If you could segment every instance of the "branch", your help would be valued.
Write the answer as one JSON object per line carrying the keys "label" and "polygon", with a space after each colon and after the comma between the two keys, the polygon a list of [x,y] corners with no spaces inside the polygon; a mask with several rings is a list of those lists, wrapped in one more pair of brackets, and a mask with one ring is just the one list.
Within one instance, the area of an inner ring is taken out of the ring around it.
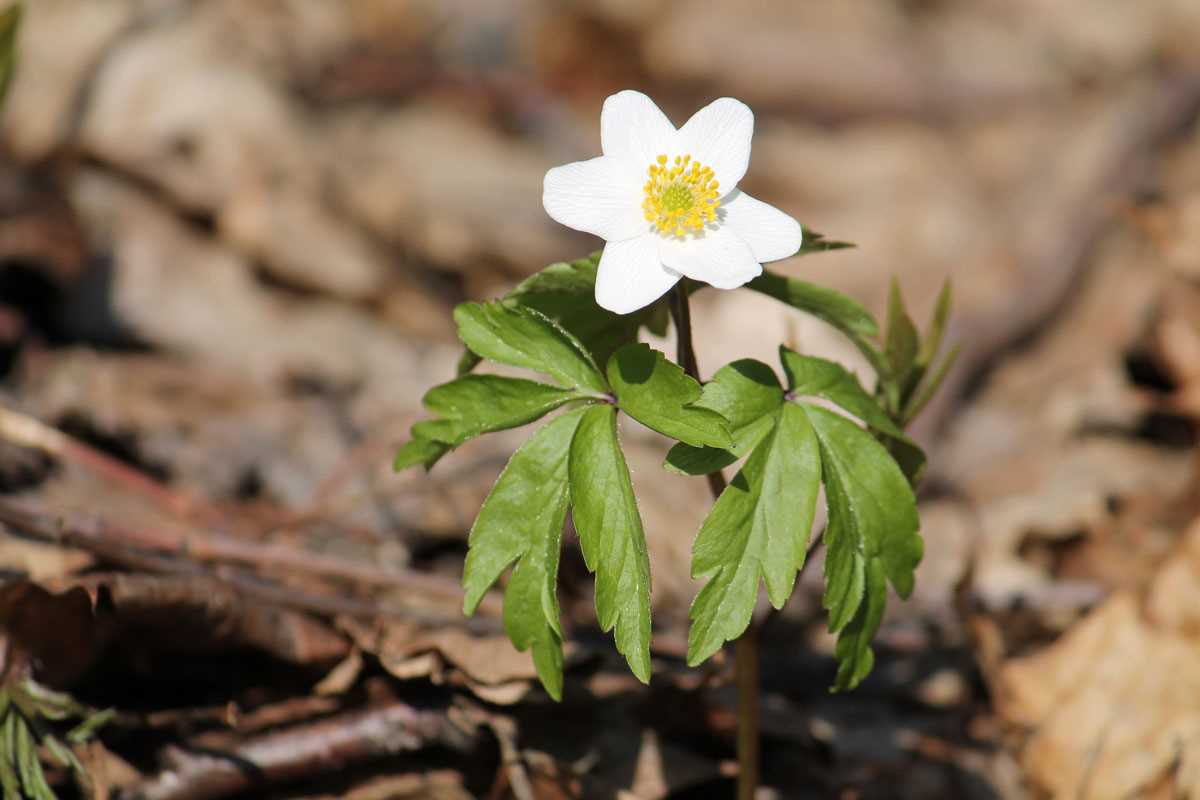
{"label": "branch", "polygon": [[474,751],[476,727],[451,712],[418,709],[396,701],[378,709],[339,716],[251,739],[227,752],[203,752],[170,746],[164,753],[166,768],[127,796],[141,800],[207,800],[255,790],[256,795],[266,787],[311,776],[342,771],[350,764],[439,745],[465,754]]}

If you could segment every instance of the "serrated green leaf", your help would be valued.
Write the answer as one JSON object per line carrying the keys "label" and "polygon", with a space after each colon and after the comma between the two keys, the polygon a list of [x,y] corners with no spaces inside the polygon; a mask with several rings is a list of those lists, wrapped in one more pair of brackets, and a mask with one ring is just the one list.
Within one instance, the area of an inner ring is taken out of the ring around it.
{"label": "serrated green leaf", "polygon": [[648,427],[674,439],[697,446],[730,447],[732,443],[726,420],[715,411],[694,405],[701,397],[701,386],[661,353],[644,344],[638,343],[621,347],[608,362],[607,374],[621,410]]}
{"label": "serrated green leaf", "polygon": [[428,410],[440,415],[441,419],[423,420],[412,427],[412,439],[401,448],[393,464],[396,472],[419,463],[429,468],[450,450],[481,434],[518,427],[533,421],[568,402],[584,399],[590,396],[574,391],[523,379],[491,375],[466,375],[429,390],[422,401]]}
{"label": "serrated green leaf", "polygon": [[588,397],[578,392],[523,379],[491,375],[468,375],[429,390],[422,400],[426,408],[450,424],[426,426],[423,437],[455,446],[478,435],[528,424],[566,403]]}
{"label": "serrated green leaf", "polygon": [[16,68],[16,52],[17,36],[21,26],[22,4],[18,1],[0,13],[0,105],[6,99]]}
{"label": "serrated green leaf", "polygon": [[743,359],[723,366],[702,389],[701,398],[692,405],[715,411],[727,420],[733,443],[730,448],[698,447],[682,443],[674,445],[668,453],[664,467],[675,472],[691,475],[708,474],[730,465],[750,452],[773,427],[773,414],[783,402],[783,391],[774,372],[767,364],[751,359]]}
{"label": "serrated green leaf", "polygon": [[615,350],[626,344],[637,341],[639,328],[643,327],[664,336],[668,318],[665,303],[657,302],[631,314],[619,315],[602,308],[595,302],[595,284],[602,251],[595,251],[586,257],[569,262],[559,262],[550,265],[526,279],[505,296],[505,301],[535,309],[559,324],[578,339],[591,353],[597,364],[605,364]]}
{"label": "serrated green leaf", "polygon": [[555,377],[569,388],[600,394],[607,392],[608,387],[587,349],[572,335],[540,312],[520,305],[494,302],[485,304],[465,303],[455,307],[454,314],[460,338],[471,351],[486,359],[507,365],[527,368]]}
{"label": "serrated green leaf", "polygon": [[700,529],[693,547],[692,577],[709,579],[691,606],[687,663],[694,666],[743,633],[751,621],[761,576],[772,604],[780,609],[791,594],[797,572],[805,561],[821,476],[820,454],[815,434],[803,410],[792,404],[784,404],[773,413],[774,428],[753,451],[731,483],[724,490]]}
{"label": "serrated green leaf", "polygon": [[922,555],[923,545],[918,532],[919,523],[912,489],[899,467],[880,443],[862,428],[837,413],[805,403],[803,407],[819,439],[829,519],[825,535],[827,549],[825,606],[830,614],[830,631],[839,632],[850,623],[864,598],[868,561],[878,560],[886,576],[901,597],[907,597],[913,586],[913,572]]}
{"label": "serrated green leaf", "polygon": [[596,606],[599,625],[606,632],[615,629],[616,647],[626,658],[634,674],[644,682],[649,682],[651,671],[649,652],[650,630],[650,568],[643,529],[625,459],[617,439],[615,407],[595,404],[585,410],[571,445],[569,468],[572,512],[587,568],[596,574]]}
{"label": "serrated green leaf", "polygon": [[898,282],[893,278],[890,286],[886,325],[886,334],[884,351],[891,378],[902,383],[914,365],[919,348],[919,337],[916,327],[905,307]]}
{"label": "serrated green leaf", "polygon": [[765,270],[762,274],[746,284],[747,288],[765,294],[793,307],[813,315],[845,333],[851,333],[861,337],[872,337],[878,333],[878,325],[864,306],[852,298],[835,290]]}
{"label": "serrated green leaf", "polygon": [[781,345],[779,349],[781,361],[788,379],[790,395],[822,397],[838,405],[871,426],[892,436],[903,438],[904,434],[865,389],[861,385],[856,376],[839,364],[825,359],[801,355]]}
{"label": "serrated green leaf", "polygon": [[833,690],[838,691],[854,689],[870,674],[874,665],[874,653],[870,645],[880,626],[886,605],[887,590],[883,568],[880,560],[869,560],[866,565],[864,598],[853,618],[840,633],[835,648],[835,658],[839,662]]}
{"label": "serrated green leaf", "polygon": [[571,442],[584,411],[580,409],[560,416],[540,429],[515,452],[485,501],[469,534],[469,548],[463,575],[465,614],[473,614],[483,596],[509,565],[516,564],[505,592],[504,611],[505,628],[516,649],[532,649],[535,666],[543,686],[554,699],[561,699],[563,663],[562,642],[556,586],[561,536],[569,500],[568,463]]}
{"label": "serrated green leaf", "polygon": [[802,356],[781,345],[780,352],[789,383],[791,396],[812,396],[827,399],[860,419],[885,436],[885,446],[900,465],[910,484],[915,486],[923,472],[926,461],[923,450],[905,434],[881,408],[875,398],[868,394],[854,375],[837,363],[813,357]]}

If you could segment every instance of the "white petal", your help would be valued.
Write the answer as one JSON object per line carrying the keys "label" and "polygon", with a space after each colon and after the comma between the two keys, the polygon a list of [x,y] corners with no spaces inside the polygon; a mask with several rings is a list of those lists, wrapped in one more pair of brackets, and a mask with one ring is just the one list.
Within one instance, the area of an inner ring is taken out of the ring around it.
{"label": "white petal", "polygon": [[732,98],[720,98],[696,112],[678,132],[678,149],[713,169],[723,194],[732,191],[744,175],[749,163],[754,122],[753,112],[744,103]]}
{"label": "white petal", "polygon": [[601,156],[589,160],[571,163],[550,169],[544,179],[543,205],[550,217],[568,227],[599,236],[608,241],[621,241],[645,232],[648,227],[640,207],[641,187],[620,162],[605,156]]}
{"label": "white petal", "polygon": [[659,254],[664,265],[690,278],[702,281],[721,289],[735,289],[762,273],[762,267],[755,258],[750,246],[726,225],[706,231],[701,237],[680,239],[674,238],[660,239]]}
{"label": "white petal", "polygon": [[676,130],[667,117],[647,95],[636,91],[624,90],[605,99],[601,115],[601,131],[602,153],[627,163],[643,181],[646,171],[657,156],[661,154],[671,155],[676,141]]}
{"label": "white petal", "polygon": [[727,199],[722,201],[718,213],[723,215],[723,225],[728,227],[752,249],[755,258],[760,264],[789,257],[798,251],[802,243],[802,228],[795,219],[776,208],[736,189]]}
{"label": "white petal", "polygon": [[620,242],[611,242],[606,245],[599,263],[595,291],[596,300],[599,305],[618,314],[627,314],[649,305],[668,291],[681,277],[677,272],[665,268],[659,258],[658,249],[659,236],[647,234],[636,238]]}

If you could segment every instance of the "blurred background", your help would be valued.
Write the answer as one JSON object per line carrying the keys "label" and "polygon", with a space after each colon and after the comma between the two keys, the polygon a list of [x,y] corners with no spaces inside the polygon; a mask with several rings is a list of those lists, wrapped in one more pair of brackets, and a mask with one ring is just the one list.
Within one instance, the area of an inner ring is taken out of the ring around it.
{"label": "blurred background", "polygon": [[[585,255],[600,242],[553,224],[540,205],[546,169],[599,153],[599,107],[610,92],[633,87],[652,95],[677,125],[713,98],[732,94],[757,112],[747,190],[826,235],[858,246],[773,264],[778,272],[839,288],[881,313],[892,275],[922,322],[947,277],[956,294],[950,337],[964,349],[945,391],[913,429],[932,457],[921,497],[926,553],[914,599],[889,606],[874,676],[852,695],[828,695],[833,669],[814,567],[764,640],[764,796],[865,798],[1188,797],[1200,795],[1200,532],[1195,450],[1200,388],[1200,7],[1196,0],[868,0],[720,3],[655,0],[26,0],[16,77],[0,123],[0,515],[1,611],[13,666],[118,716],[80,751],[101,797],[709,798],[732,792],[734,704],[726,660],[692,671],[683,666],[691,539],[708,504],[706,483],[663,473],[664,440],[633,424],[624,429],[654,565],[656,677],[648,690],[627,674],[594,624],[589,579],[572,543],[565,550],[560,595],[571,642],[564,704],[550,704],[500,630],[495,602],[468,624],[456,585],[471,518],[521,434],[489,436],[463,447],[430,473],[389,471],[427,387],[450,378],[459,353],[449,312],[456,302],[496,296],[548,263]],[[702,373],[743,355],[772,362],[777,341],[841,360],[871,377],[837,333],[765,297],[706,291],[693,311]],[[73,795],[65,772],[50,773],[64,797]],[[332,739],[349,748],[322,762]]]}

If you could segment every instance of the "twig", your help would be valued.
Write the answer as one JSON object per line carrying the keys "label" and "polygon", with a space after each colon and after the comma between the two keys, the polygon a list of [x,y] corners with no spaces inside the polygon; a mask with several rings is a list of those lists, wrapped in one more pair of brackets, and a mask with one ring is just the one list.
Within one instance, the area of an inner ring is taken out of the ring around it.
{"label": "twig", "polygon": [[[435,622],[445,622],[445,616],[423,613],[413,608],[360,600],[355,598],[318,595],[281,586],[226,566],[208,570],[188,558],[189,553],[184,549],[154,551],[144,547],[145,533],[130,534],[126,529],[97,520],[86,520],[88,526],[82,528],[57,519],[52,514],[29,504],[0,500],[0,522],[37,540],[84,549],[111,563],[128,568],[173,575],[206,576],[225,584],[249,596],[271,604],[328,615],[343,614],[358,617],[399,617],[421,621],[424,616]],[[501,604],[498,597],[489,596],[481,606],[493,619],[499,617]],[[392,575],[396,585],[401,585],[401,575]],[[423,591],[420,586],[414,586],[417,595]]]}
{"label": "twig", "polygon": [[[461,598],[461,591],[456,582],[444,577],[410,570],[395,571],[283,546],[245,541],[210,531],[192,530],[184,533],[162,529],[134,529],[99,518],[74,513],[57,515],[32,504],[0,500],[0,521],[42,539],[103,553],[115,548],[135,548],[149,553],[164,554],[193,561],[242,564],[259,569],[271,569],[337,579],[368,585],[403,589],[457,604]],[[487,597],[481,607],[485,613],[498,616],[501,612],[499,598]]]}
{"label": "twig", "polygon": [[348,764],[402,752],[414,752],[430,746],[443,746],[465,754],[474,750],[475,729],[447,711],[420,710],[398,701],[377,709],[339,716],[252,739],[227,752],[203,752],[172,747],[164,754],[168,767],[141,786],[122,796],[131,800],[210,800],[310,776],[344,769]]}
{"label": "twig", "polygon": [[171,514],[181,518],[197,516],[216,517],[216,511],[203,507],[196,498],[176,492],[145,473],[30,416],[0,405],[0,437],[20,446],[37,450],[60,460],[77,464],[144,496]]}

